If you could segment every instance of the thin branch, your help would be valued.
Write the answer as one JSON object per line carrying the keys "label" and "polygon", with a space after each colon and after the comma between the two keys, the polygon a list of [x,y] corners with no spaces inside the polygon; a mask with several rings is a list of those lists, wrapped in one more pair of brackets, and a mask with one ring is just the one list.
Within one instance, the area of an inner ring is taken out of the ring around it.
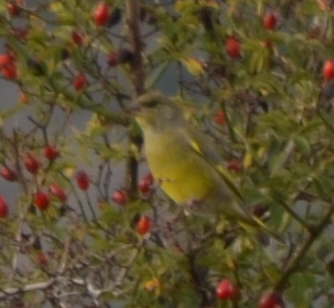
{"label": "thin branch", "polygon": [[308,237],[302,245],[298,247],[296,247],[295,252],[291,257],[287,264],[286,268],[283,274],[279,280],[275,285],[274,290],[279,292],[283,290],[286,286],[288,281],[293,274],[298,270],[300,263],[305,256],[312,245],[315,241],[321,234],[325,227],[330,223],[330,219],[334,212],[334,202],[329,208],[327,212],[324,217],[320,220],[318,224],[311,229]]}
{"label": "thin branch", "polygon": [[[129,41],[131,45],[133,53],[133,58],[130,63],[132,82],[135,92],[135,98],[144,92],[144,69],[142,55],[143,44],[140,29],[140,1],[136,0],[127,0],[127,20]],[[129,156],[126,163],[126,188],[129,193],[130,197],[135,197],[137,194],[138,165],[138,163],[136,158],[133,153],[129,152]],[[134,144],[139,151],[142,144],[142,138],[138,136],[135,132],[129,131],[129,140],[130,144]]]}
{"label": "thin branch", "polygon": [[127,0],[127,23],[129,31],[129,40],[132,48],[133,54],[133,61],[131,61],[132,81],[133,87],[134,85],[136,95],[142,94],[144,90],[144,71],[142,55],[143,43],[141,39],[140,24],[140,2],[137,0]]}

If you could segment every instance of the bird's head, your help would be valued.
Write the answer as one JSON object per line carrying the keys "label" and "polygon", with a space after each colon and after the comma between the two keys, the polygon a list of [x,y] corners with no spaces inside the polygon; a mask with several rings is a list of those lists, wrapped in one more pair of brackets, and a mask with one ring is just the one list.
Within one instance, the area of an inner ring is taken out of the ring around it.
{"label": "bird's head", "polygon": [[143,95],[138,98],[138,109],[135,115],[136,119],[143,130],[148,128],[152,128],[158,130],[162,130],[173,126],[173,127],[183,123],[185,121],[182,109],[175,102],[171,100],[167,97],[157,92],[152,92]]}

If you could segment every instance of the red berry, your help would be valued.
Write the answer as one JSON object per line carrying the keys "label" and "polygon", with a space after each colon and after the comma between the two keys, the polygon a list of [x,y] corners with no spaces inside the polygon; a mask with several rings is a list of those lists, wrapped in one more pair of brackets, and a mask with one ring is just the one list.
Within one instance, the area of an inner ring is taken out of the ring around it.
{"label": "red berry", "polygon": [[4,198],[0,195],[0,217],[2,218],[6,218],[8,215],[8,206]]}
{"label": "red berry", "polygon": [[10,182],[16,181],[17,179],[17,175],[15,171],[7,167],[3,167],[0,171],[0,175],[6,180]]}
{"label": "red berry", "polygon": [[116,203],[120,205],[125,205],[127,202],[127,195],[125,191],[123,190],[118,190],[116,191],[115,191],[112,197],[112,200]]}
{"label": "red berry", "polygon": [[216,296],[220,299],[222,300],[229,299],[233,300],[236,297],[237,293],[237,288],[227,279],[222,279],[224,280],[220,281],[216,288]]}
{"label": "red berry", "polygon": [[46,158],[51,161],[55,159],[59,156],[59,151],[57,150],[55,146],[51,145],[47,145],[44,149],[44,154],[45,158]]}
{"label": "red berry", "polygon": [[25,28],[17,27],[13,28],[12,29],[12,33],[15,37],[16,38],[23,40],[25,40],[27,37],[29,33],[29,29]]}
{"label": "red berry", "polygon": [[14,59],[13,56],[12,56],[8,54],[0,54],[0,69],[1,69],[7,65],[13,63]]}
{"label": "red berry", "polygon": [[71,34],[72,41],[77,45],[79,46],[83,44],[85,37],[84,33],[82,31],[78,30],[73,30]]}
{"label": "red berry", "polygon": [[17,75],[16,66],[14,62],[12,62],[7,64],[1,68],[1,72],[4,77],[11,80],[16,78]]}
{"label": "red berry", "polygon": [[152,222],[150,218],[146,216],[141,216],[138,221],[137,224],[137,231],[139,234],[144,235],[148,233],[151,229],[152,225]]}
{"label": "red berry", "polygon": [[323,67],[322,71],[324,78],[328,80],[333,78],[334,76],[334,60],[326,60],[323,66]]}
{"label": "red berry", "polygon": [[113,51],[111,51],[107,56],[107,61],[108,65],[112,67],[117,65],[118,63],[119,65],[119,61],[117,52]]}
{"label": "red berry", "polygon": [[79,73],[74,79],[73,81],[73,85],[76,90],[79,91],[85,88],[87,84],[87,80],[84,74],[83,73]]}
{"label": "red berry", "polygon": [[44,267],[48,265],[48,261],[45,253],[41,251],[38,251],[36,254],[36,262],[37,262],[39,266]]}
{"label": "red berry", "polygon": [[93,18],[96,25],[101,26],[105,25],[108,21],[110,16],[110,10],[108,5],[103,1],[102,1],[98,3],[93,13]]}
{"label": "red berry", "polygon": [[49,197],[45,192],[41,191],[37,191],[34,196],[34,205],[42,211],[47,210],[50,204],[50,200]]}
{"label": "red berry", "polygon": [[227,164],[227,168],[230,170],[232,170],[236,172],[241,172],[242,170],[242,163],[241,165],[240,161],[233,159],[231,159]]}
{"label": "red berry", "polygon": [[142,193],[146,193],[151,190],[152,186],[154,182],[154,181],[153,177],[151,173],[149,173],[144,176],[144,177],[140,179],[139,184],[139,189]]}
{"label": "red berry", "polygon": [[215,123],[219,125],[225,125],[226,121],[226,117],[224,111],[218,111],[215,116],[214,119]]}
{"label": "red berry", "polygon": [[33,174],[35,174],[38,172],[40,165],[39,161],[38,161],[32,153],[28,152],[24,157],[23,159],[24,165],[27,170],[28,171]]}
{"label": "red berry", "polygon": [[266,41],[263,41],[263,45],[267,48],[270,49],[274,46],[273,45],[272,41],[268,40],[264,40]]}
{"label": "red berry", "polygon": [[90,181],[88,176],[86,172],[84,171],[79,171],[76,176],[77,186],[78,184],[79,189],[84,190],[84,191],[88,189],[90,184]]}
{"label": "red berry", "polygon": [[277,21],[276,15],[273,13],[266,13],[263,18],[263,23],[264,27],[268,30],[272,30],[276,27]]}
{"label": "red berry", "polygon": [[281,307],[280,302],[280,298],[278,294],[274,292],[268,292],[270,293],[263,294],[260,299],[259,302],[259,308],[279,308]]}
{"label": "red berry", "polygon": [[51,194],[58,198],[60,200],[58,201],[65,202],[67,200],[67,196],[63,189],[58,185],[56,183],[52,183],[49,187]]}
{"label": "red berry", "polygon": [[8,3],[7,4],[7,9],[10,15],[14,16],[18,16],[20,13],[20,9],[17,3],[13,3],[17,1],[12,1]]}
{"label": "red berry", "polygon": [[236,58],[240,57],[240,55],[241,49],[239,41],[234,37],[229,37],[228,39],[227,37],[226,46],[225,44],[227,54],[232,58]]}
{"label": "red berry", "polygon": [[150,191],[151,187],[151,186],[148,182],[142,181],[140,181],[139,186],[139,188],[142,193],[146,193]]}

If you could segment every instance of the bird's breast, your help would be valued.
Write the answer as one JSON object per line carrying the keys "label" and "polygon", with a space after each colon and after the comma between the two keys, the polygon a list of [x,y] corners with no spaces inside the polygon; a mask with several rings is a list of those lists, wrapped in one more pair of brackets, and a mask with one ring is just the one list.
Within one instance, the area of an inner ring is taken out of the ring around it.
{"label": "bird's breast", "polygon": [[202,157],[191,148],[186,140],[183,140],[181,134],[174,133],[173,135],[167,134],[153,134],[146,136],[145,147],[147,160],[151,171],[155,179],[159,184],[164,192],[177,203],[182,204],[194,201],[201,201],[214,192],[219,185],[221,180],[216,173],[203,157]]}

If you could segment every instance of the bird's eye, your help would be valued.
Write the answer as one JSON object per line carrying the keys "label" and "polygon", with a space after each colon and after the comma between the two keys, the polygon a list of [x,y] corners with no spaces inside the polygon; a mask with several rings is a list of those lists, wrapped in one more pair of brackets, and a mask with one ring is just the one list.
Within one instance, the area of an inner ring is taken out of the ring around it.
{"label": "bird's eye", "polygon": [[145,105],[147,108],[152,108],[156,107],[157,103],[157,101],[153,100],[146,102]]}

